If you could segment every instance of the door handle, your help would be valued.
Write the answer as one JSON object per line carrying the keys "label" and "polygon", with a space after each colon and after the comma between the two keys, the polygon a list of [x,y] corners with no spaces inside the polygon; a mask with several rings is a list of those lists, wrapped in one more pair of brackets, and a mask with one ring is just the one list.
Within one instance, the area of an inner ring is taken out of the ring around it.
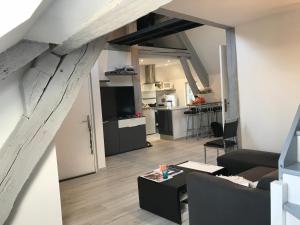
{"label": "door handle", "polygon": [[224,102],[224,108],[225,106],[224,111],[227,112],[229,103],[227,99],[225,97]]}
{"label": "door handle", "polygon": [[91,154],[94,154],[93,146],[92,131],[92,127],[90,117],[91,116],[87,115],[87,119],[81,122],[86,123],[87,123],[89,132],[89,138],[90,150]]}

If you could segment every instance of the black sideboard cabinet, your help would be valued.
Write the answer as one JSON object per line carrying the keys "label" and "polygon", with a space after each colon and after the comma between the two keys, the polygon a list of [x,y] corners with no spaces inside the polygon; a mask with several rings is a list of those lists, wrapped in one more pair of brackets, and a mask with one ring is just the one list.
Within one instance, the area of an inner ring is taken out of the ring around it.
{"label": "black sideboard cabinet", "polygon": [[118,154],[119,152],[119,140],[118,121],[107,121],[103,123],[104,139],[105,150],[105,154],[106,156]]}
{"label": "black sideboard cabinet", "polygon": [[104,137],[105,151],[105,155],[108,156],[114,155],[134,150],[144,148],[146,147],[146,129],[144,121],[144,118],[135,118],[131,119],[111,121],[107,121],[103,123]]}

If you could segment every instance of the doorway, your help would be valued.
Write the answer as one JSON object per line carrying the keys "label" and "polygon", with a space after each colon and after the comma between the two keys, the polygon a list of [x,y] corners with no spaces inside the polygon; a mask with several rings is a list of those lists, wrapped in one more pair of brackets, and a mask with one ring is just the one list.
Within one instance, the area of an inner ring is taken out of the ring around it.
{"label": "doorway", "polygon": [[91,99],[91,80],[90,76],[87,76],[84,81],[77,98],[74,103],[69,113],[65,119],[55,138],[55,141],[57,152],[59,179],[64,180],[79,177],[85,175],[91,174],[96,172],[96,161],[95,146],[94,142],[95,138],[93,123],[93,117]]}
{"label": "doorway", "polygon": [[[164,40],[168,39],[169,48],[165,47],[161,41],[159,47],[151,46],[140,46],[140,77],[143,107],[143,113],[146,118],[146,124],[148,140],[152,139],[153,133],[159,133],[159,129],[152,129],[155,125],[159,128],[158,120],[155,120],[154,113],[164,107],[171,109],[174,105],[176,110],[182,109],[182,114],[187,110],[195,108],[201,111],[200,104],[195,99],[193,87],[196,87],[198,99],[203,98],[206,104],[203,104],[203,112],[208,108],[209,113],[201,113],[200,117],[194,116],[189,122],[189,128],[186,121],[188,116],[182,115],[183,120],[172,120],[173,128],[179,127],[181,135],[177,138],[187,137],[185,136],[212,137],[214,132],[210,129],[211,123],[216,122],[220,124],[224,123],[224,112],[222,112],[226,108],[222,106],[222,90],[221,69],[227,71],[226,62],[220,61],[219,46],[223,45],[226,51],[226,32],[222,29],[205,25],[185,31],[185,36],[186,49],[178,49],[170,45],[172,37],[165,37]],[[204,70],[209,84],[206,87],[201,76]],[[155,72],[149,73],[148,67],[151,67]],[[187,135],[187,129],[194,129]],[[197,59],[195,63],[191,59]],[[175,139],[175,135],[168,135],[171,136]],[[202,70],[196,67],[202,67]],[[227,75],[223,73],[224,78]],[[158,39],[155,43],[159,43]],[[222,68],[219,66],[223,64]]]}

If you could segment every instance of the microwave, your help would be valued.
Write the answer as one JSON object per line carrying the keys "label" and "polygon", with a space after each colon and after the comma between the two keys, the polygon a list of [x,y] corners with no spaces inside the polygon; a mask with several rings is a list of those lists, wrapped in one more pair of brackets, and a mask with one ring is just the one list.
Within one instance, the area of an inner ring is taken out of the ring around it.
{"label": "microwave", "polygon": [[173,83],[171,82],[163,82],[163,89],[173,89]]}

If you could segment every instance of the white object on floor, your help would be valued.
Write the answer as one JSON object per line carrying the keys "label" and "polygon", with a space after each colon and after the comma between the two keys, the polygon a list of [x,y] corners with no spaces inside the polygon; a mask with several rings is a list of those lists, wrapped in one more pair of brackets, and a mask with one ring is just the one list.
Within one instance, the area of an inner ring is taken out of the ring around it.
{"label": "white object on floor", "polygon": [[147,141],[152,142],[160,140],[160,136],[159,133],[154,133],[156,134],[147,135]]}
{"label": "white object on floor", "polygon": [[187,162],[180,164],[176,165],[178,166],[190,169],[201,171],[209,173],[213,173],[219,170],[225,168],[219,166],[207,164],[191,161],[187,161]]}

